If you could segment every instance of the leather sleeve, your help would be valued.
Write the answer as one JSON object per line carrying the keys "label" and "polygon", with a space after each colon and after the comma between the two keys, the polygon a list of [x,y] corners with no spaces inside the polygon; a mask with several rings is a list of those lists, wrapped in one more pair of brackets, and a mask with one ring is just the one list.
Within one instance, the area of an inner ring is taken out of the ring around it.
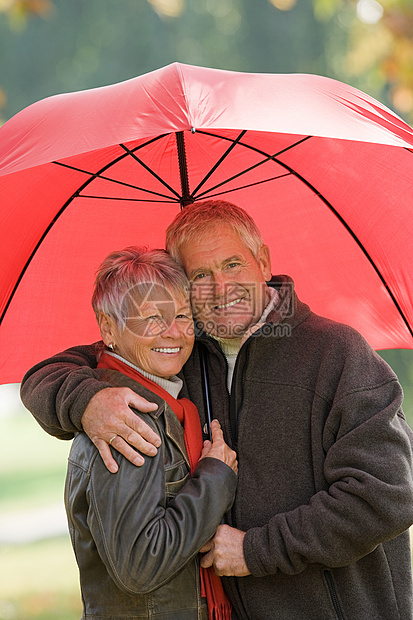
{"label": "leather sleeve", "polygon": [[[119,461],[120,467],[116,477],[108,472],[99,457],[94,460],[88,488],[89,500],[88,525],[101,558],[112,578],[121,589],[129,593],[147,593],[161,586],[172,578],[198,553],[200,548],[212,537],[224,514],[231,507],[235,493],[237,476],[229,466],[214,458],[205,458],[199,462],[192,477],[187,480],[174,498],[167,502],[165,494],[165,473],[162,451],[158,450],[157,457],[145,459],[145,464],[137,469],[124,458]],[[166,484],[166,488],[182,482],[177,481]]]}
{"label": "leather sleeve", "polygon": [[46,432],[60,439],[71,439],[76,431],[82,430],[81,419],[85,409],[90,400],[96,393],[109,385],[100,381],[94,370],[97,364],[96,355],[100,348],[100,342],[90,345],[80,346],[71,348],[41,362],[28,371],[23,379],[21,389],[21,398],[23,403]]}

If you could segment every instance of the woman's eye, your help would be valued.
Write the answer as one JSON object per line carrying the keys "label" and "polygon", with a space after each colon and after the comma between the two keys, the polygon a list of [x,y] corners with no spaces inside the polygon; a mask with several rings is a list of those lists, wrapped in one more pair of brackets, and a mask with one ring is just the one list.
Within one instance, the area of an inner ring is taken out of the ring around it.
{"label": "woman's eye", "polygon": [[146,323],[154,323],[158,324],[162,322],[162,317],[158,315],[152,315],[150,316],[144,317],[143,320]]}
{"label": "woman's eye", "polygon": [[194,281],[199,280],[205,277],[207,275],[204,273],[200,273],[196,274],[193,278]]}
{"label": "woman's eye", "polygon": [[192,320],[192,316],[191,316],[184,314],[180,314],[175,318],[182,320]]}

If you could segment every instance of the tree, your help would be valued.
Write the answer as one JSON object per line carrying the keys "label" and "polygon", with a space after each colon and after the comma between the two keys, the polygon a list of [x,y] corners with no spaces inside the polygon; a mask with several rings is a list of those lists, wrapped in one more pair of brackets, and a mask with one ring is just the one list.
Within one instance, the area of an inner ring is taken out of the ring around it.
{"label": "tree", "polygon": [[[35,16],[40,16],[49,14],[53,7],[51,0],[0,0],[0,12],[6,15],[8,19],[9,27],[14,30],[22,29],[26,25],[28,17]],[[0,115],[5,105],[7,100],[6,91],[0,86]],[[4,120],[0,117],[0,126],[3,121]]]}
{"label": "tree", "polygon": [[[324,52],[324,62],[321,60],[323,52],[319,52],[318,61],[312,53],[306,56],[312,72],[319,71],[340,80],[347,81],[379,99],[384,100],[408,121],[413,122],[413,1],[406,0],[312,0],[314,16],[313,24],[309,12],[312,4],[295,0],[270,0],[255,2],[236,0],[220,2],[197,0],[199,6],[203,7],[200,12],[214,14],[222,21],[232,21],[232,27],[237,26],[236,31],[244,30],[248,51],[233,40],[244,71],[257,71],[259,65],[269,66],[270,71],[294,71],[297,63],[306,65],[301,51],[310,43],[317,49],[317,42]],[[164,20],[182,20],[191,10],[191,0],[148,0],[149,5]],[[282,40],[285,52],[282,56],[282,69],[278,69],[279,54],[274,57],[273,50],[278,49]],[[291,23],[295,36],[291,37]],[[297,46],[301,50],[296,54]],[[277,45],[273,44],[278,37]]]}
{"label": "tree", "polygon": [[389,105],[409,122],[413,123],[413,3],[409,0],[312,0],[316,18],[327,25],[346,32],[347,41],[345,54],[341,58],[333,52],[332,61],[343,80],[347,80],[380,99],[386,98]]}

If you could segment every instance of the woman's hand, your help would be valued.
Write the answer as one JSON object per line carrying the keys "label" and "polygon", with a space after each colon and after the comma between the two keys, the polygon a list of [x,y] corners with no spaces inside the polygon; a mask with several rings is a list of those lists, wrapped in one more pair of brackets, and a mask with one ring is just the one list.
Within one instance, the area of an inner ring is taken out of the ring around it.
{"label": "woman's hand", "polygon": [[213,420],[211,424],[212,439],[212,443],[208,440],[204,441],[204,446],[201,455],[201,459],[206,457],[215,458],[222,461],[232,468],[236,474],[238,470],[237,454],[225,443],[219,420]]}

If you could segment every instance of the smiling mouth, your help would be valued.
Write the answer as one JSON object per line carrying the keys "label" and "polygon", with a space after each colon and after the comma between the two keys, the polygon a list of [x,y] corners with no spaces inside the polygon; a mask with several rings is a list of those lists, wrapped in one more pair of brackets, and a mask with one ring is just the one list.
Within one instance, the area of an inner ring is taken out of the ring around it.
{"label": "smiling mouth", "polygon": [[242,302],[244,300],[243,296],[225,304],[218,305],[214,306],[214,309],[217,310],[225,309],[236,305]]}
{"label": "smiling mouth", "polygon": [[179,347],[175,347],[173,348],[153,348],[152,350],[156,352],[165,353],[170,354],[177,353],[182,349]]}

